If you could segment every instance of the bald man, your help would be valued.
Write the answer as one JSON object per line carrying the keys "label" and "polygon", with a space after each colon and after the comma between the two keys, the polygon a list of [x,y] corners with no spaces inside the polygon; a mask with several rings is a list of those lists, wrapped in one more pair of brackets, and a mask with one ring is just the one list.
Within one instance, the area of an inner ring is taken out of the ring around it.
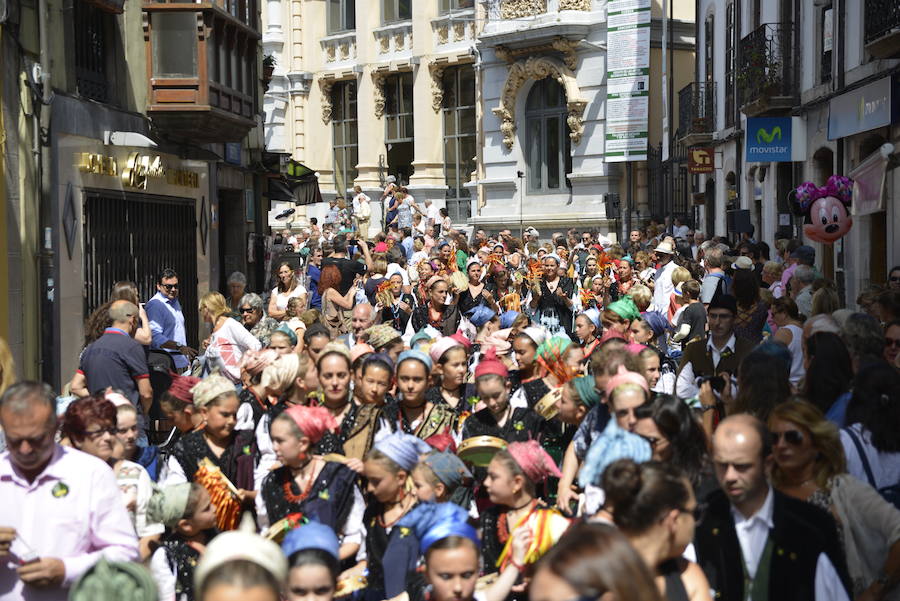
{"label": "bald man", "polygon": [[833,519],[828,513],[811,504],[784,495],[772,488],[767,478],[772,462],[770,437],[761,421],[745,414],[729,416],[720,423],[713,436],[713,458],[716,476],[721,488],[707,496],[704,516],[696,530],[695,539],[698,561],[706,574],[717,598],[736,601],[849,601],[846,564]]}
{"label": "bald man", "polygon": [[82,354],[78,374],[84,376],[86,392],[90,394],[101,393],[110,387],[123,393],[135,406],[139,411],[139,425],[142,435],[146,423],[144,419],[152,403],[152,389],[150,385],[148,364],[143,346],[132,338],[140,315],[137,305],[125,300],[117,300],[110,305],[109,314],[112,323],[97,340],[89,345]]}
{"label": "bald man", "polygon": [[351,325],[352,331],[339,337],[338,341],[342,342],[348,346],[348,348],[354,346],[362,332],[371,327],[374,323],[375,313],[374,308],[371,304],[365,303],[361,303],[356,305],[353,309],[351,317]]}

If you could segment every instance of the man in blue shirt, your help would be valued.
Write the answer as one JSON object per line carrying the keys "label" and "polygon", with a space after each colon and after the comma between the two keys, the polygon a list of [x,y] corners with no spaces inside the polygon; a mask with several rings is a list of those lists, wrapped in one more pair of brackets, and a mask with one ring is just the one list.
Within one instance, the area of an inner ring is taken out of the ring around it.
{"label": "man in blue shirt", "polygon": [[401,246],[403,247],[405,256],[408,262],[411,259],[414,252],[414,240],[412,236],[411,228],[402,228],[402,234],[403,238],[401,242]]}
{"label": "man in blue shirt", "polygon": [[150,349],[167,353],[174,363],[175,371],[182,372],[186,369],[197,354],[196,350],[186,345],[185,319],[178,299],[179,285],[178,274],[173,270],[167,267],[158,275],[157,284],[158,293],[145,304],[145,309],[149,319],[152,337]]}

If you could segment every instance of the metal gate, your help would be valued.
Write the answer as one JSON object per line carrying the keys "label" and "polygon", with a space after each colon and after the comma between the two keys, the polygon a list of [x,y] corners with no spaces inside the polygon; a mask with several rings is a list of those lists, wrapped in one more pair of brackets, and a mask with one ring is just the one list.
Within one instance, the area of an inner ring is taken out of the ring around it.
{"label": "metal gate", "polygon": [[185,318],[188,344],[196,346],[198,332],[196,230],[195,201],[189,198],[164,197],[99,190],[84,190],[84,255],[85,317],[106,301],[114,283],[123,280],[135,281],[142,302],[149,300],[156,292],[156,276],[164,268],[172,268],[179,274],[179,297]]}

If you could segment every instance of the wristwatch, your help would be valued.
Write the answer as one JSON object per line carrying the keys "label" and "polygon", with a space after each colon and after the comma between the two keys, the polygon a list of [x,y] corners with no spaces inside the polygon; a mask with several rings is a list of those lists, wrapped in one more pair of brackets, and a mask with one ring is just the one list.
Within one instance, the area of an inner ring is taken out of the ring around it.
{"label": "wristwatch", "polygon": [[701,412],[705,413],[705,412],[716,409],[716,404],[706,405],[701,404]]}

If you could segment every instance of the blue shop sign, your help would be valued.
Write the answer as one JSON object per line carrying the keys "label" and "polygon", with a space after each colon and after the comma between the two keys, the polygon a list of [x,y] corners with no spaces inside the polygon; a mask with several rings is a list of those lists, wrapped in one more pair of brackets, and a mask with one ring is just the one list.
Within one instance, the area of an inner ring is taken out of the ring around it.
{"label": "blue shop sign", "polygon": [[898,92],[898,79],[894,77],[886,77],[832,99],[829,104],[828,139],[834,140],[854,135],[858,133],[890,125],[900,120],[900,92]]}
{"label": "blue shop sign", "polygon": [[792,117],[767,117],[763,118],[747,118],[746,148],[745,155],[746,162],[790,162],[792,158]]}

